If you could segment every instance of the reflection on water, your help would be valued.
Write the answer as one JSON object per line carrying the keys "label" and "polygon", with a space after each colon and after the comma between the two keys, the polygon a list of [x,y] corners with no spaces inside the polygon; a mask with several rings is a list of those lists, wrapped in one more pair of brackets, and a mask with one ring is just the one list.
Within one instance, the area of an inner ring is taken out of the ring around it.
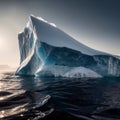
{"label": "reflection on water", "polygon": [[120,119],[120,78],[113,78],[91,79],[56,79],[50,78],[42,79],[34,77],[28,77],[24,76],[20,77],[21,76],[16,76],[12,73],[5,73],[0,75],[0,119],[5,120],[12,120],[16,119],[23,120],[37,120],[42,118],[45,120],[75,120],[115,120]]}
{"label": "reflection on water", "polygon": [[32,120],[34,119],[36,120],[45,116],[53,112],[53,110],[52,108],[44,107],[45,111],[43,112],[40,110],[38,109],[48,102],[49,99],[51,98],[50,95],[46,95],[41,93],[41,94],[34,91],[37,85],[37,83],[35,82],[33,77],[23,77],[15,76],[14,74],[10,73],[5,73],[7,74],[2,75],[4,74],[0,75],[2,76],[0,80],[0,118],[3,119],[3,118],[8,120],[8,119],[12,120],[11,119],[15,120],[13,119],[17,118],[24,119],[28,119],[28,118]]}

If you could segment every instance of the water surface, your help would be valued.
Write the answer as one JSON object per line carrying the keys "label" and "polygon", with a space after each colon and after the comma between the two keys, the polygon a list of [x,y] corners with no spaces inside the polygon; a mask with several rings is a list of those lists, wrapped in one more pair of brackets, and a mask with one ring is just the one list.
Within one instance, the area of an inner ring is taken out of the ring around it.
{"label": "water surface", "polygon": [[64,79],[56,78],[58,79],[50,78],[41,78],[22,76],[17,76],[13,74],[15,73],[1,73],[0,76],[0,120],[39,120],[39,119],[46,120],[120,120],[120,78],[111,78],[91,79]]}

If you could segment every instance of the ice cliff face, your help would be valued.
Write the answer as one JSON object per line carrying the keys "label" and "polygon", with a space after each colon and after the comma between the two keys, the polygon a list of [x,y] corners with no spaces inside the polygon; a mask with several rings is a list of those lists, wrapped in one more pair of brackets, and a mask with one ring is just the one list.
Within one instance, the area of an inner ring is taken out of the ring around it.
{"label": "ice cliff face", "polygon": [[58,77],[56,76],[67,77],[84,77],[89,77],[94,76],[92,77],[111,76],[120,76],[120,60],[116,57],[90,48],[80,43],[62,31],[56,27],[56,25],[52,23],[48,23],[48,22],[41,18],[37,18],[33,16],[30,16],[28,23],[24,30],[18,35],[20,52],[20,65],[17,71],[16,70],[16,74],[23,75],[28,75],[49,76],[53,76]]}

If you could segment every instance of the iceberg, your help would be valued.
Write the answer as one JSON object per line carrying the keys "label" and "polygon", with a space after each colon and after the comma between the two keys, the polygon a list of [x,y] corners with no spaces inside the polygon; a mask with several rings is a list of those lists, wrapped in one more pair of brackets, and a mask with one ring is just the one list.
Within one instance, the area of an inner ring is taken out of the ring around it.
{"label": "iceberg", "polygon": [[66,77],[73,78],[101,78],[102,76],[95,72],[87,68],[83,67],[76,67],[72,69],[66,73],[65,74],[64,76]]}
{"label": "iceberg", "polygon": [[43,69],[38,72],[37,75],[40,77],[57,77],[72,78],[101,78],[102,76],[91,70],[87,68],[81,67],[70,67],[66,66],[52,65],[48,65],[44,67],[43,68]]}
{"label": "iceberg", "polygon": [[77,78],[82,77],[91,77],[95,78],[105,76],[120,76],[120,60],[117,56],[103,52],[95,50],[79,42],[61,30],[53,23],[51,23],[47,21],[42,18],[31,15],[27,24],[23,31],[18,34],[19,45],[20,53],[20,64],[16,72],[16,74],[21,75],[31,75],[42,76],[67,77],[73,77]]}

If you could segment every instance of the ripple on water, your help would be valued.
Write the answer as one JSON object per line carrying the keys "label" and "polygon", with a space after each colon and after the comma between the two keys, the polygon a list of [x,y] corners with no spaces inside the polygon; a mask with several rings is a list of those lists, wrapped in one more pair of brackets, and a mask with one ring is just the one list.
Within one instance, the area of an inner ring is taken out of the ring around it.
{"label": "ripple on water", "polygon": [[51,78],[43,79],[32,77],[22,76],[17,76],[11,73],[6,73],[8,74],[2,74],[0,77],[0,119],[5,120],[16,120],[14,119],[23,120],[38,120],[42,118],[42,119],[47,120],[119,120],[120,118],[120,83],[120,79],[118,78],[114,79],[113,78],[91,79],[62,79],[56,78],[58,79]]}

